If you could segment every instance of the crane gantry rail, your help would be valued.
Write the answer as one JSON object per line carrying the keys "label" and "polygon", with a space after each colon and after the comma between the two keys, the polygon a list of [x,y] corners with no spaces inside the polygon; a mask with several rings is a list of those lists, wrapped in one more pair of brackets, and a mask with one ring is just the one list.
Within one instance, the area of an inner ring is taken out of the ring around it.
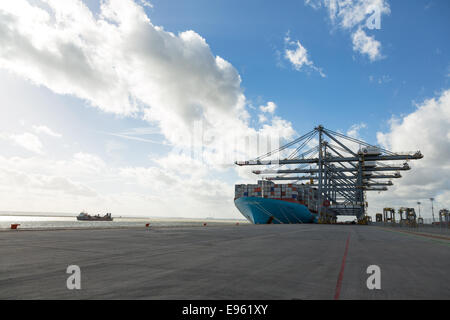
{"label": "crane gantry rail", "polygon": [[[393,185],[392,180],[384,181],[379,179],[397,179],[402,177],[399,171],[406,171],[411,169],[407,162],[400,165],[395,162],[421,159],[423,156],[420,151],[405,153],[397,153],[372,145],[360,140],[325,128],[321,124],[311,131],[275,150],[269,152],[252,160],[234,162],[239,166],[270,166],[262,170],[253,170],[253,174],[262,175],[263,179],[273,181],[289,181],[296,182],[308,180],[310,185],[317,187],[319,196],[319,205],[318,209],[319,219],[325,215],[354,215],[359,219],[364,218],[367,205],[365,191],[387,191],[389,186]],[[318,135],[318,145],[303,152],[301,151],[311,144]],[[283,152],[289,151],[295,147],[288,157],[281,159]],[[266,159],[277,154],[279,159]],[[390,161],[395,163],[388,164],[383,161]]]}

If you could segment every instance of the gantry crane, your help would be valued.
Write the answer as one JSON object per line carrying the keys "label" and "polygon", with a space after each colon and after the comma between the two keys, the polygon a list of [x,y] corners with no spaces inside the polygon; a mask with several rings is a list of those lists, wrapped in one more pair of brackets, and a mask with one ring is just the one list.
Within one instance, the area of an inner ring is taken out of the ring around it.
{"label": "gantry crane", "polygon": [[[266,166],[266,169],[253,170],[253,174],[262,175],[263,179],[274,181],[299,182],[305,181],[318,189],[319,201],[318,213],[319,219],[325,220],[330,215],[355,215],[359,220],[364,218],[367,206],[366,197],[366,191],[385,191],[393,184],[391,180],[384,180],[401,178],[399,171],[411,170],[409,164],[405,162],[399,165],[394,163],[398,161],[412,160],[424,158],[420,151],[408,153],[395,153],[334,131],[325,128],[321,124],[308,133],[286,144],[255,159],[246,161],[236,161],[235,164],[241,166]],[[318,138],[318,144],[311,148],[314,138]],[[385,163],[385,161],[395,161],[392,163]],[[279,158],[273,159],[276,154]]]}

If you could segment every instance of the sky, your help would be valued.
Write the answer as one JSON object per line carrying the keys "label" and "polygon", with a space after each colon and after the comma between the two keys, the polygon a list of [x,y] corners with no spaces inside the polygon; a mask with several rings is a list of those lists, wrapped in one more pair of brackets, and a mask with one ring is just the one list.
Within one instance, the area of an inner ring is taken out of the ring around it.
{"label": "sky", "polygon": [[[253,168],[236,168],[232,162],[257,156],[282,141],[289,141],[321,124],[332,130],[342,132],[394,151],[422,151],[424,159],[411,163],[412,169],[387,192],[370,194],[368,211],[372,216],[386,206],[415,206],[421,200],[423,217],[431,217],[429,197],[435,197],[435,209],[450,207],[450,18],[450,3],[445,0],[390,1],[386,0],[341,0],[249,1],[97,0],[17,0],[0,2],[0,211],[77,212],[83,210],[135,216],[241,218],[233,203],[234,183],[254,183],[258,177],[250,173]],[[252,148],[256,136],[273,142]]]}

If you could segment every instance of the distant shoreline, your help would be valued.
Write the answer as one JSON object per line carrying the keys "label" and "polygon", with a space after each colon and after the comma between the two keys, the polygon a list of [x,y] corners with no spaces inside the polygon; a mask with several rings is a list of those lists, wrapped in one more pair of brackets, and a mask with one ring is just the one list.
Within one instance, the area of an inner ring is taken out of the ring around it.
{"label": "distant shoreline", "polygon": [[[230,221],[246,221],[245,219],[233,218],[224,218],[202,217],[175,217],[153,216],[135,216],[113,215],[113,218],[124,219],[161,219],[178,220],[182,219],[183,220],[209,220]],[[34,212],[12,211],[0,211],[0,216],[24,216],[47,217],[56,217],[54,218],[60,217],[65,218],[76,217],[80,213],[44,212]]]}

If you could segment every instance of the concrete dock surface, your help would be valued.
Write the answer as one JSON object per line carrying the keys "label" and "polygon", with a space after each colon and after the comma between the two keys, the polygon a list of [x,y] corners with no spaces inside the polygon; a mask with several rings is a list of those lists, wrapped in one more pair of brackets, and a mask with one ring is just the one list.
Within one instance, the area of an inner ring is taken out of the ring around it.
{"label": "concrete dock surface", "polygon": [[[450,240],[434,239],[372,226],[346,225],[305,225],[253,225],[200,227],[40,231],[16,231],[0,232],[0,299],[289,299],[450,299]],[[66,272],[68,265],[78,265],[81,270],[81,290],[67,290],[66,281],[69,276]],[[381,289],[369,290],[366,283],[369,276],[366,269],[371,265],[379,265],[381,273]]]}

